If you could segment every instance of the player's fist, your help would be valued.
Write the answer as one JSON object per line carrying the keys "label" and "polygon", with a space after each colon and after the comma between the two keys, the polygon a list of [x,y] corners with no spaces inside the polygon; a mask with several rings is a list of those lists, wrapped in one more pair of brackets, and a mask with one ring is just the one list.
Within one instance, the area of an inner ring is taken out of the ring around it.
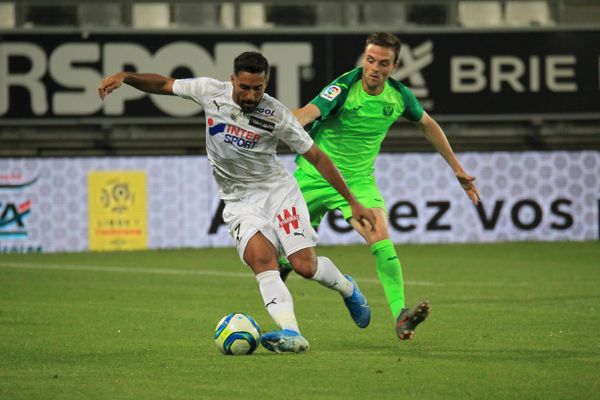
{"label": "player's fist", "polygon": [[100,99],[104,100],[106,96],[121,86],[123,83],[125,76],[123,73],[116,73],[105,78],[101,81],[98,87],[98,92]]}
{"label": "player's fist", "polygon": [[375,213],[372,210],[365,207],[359,202],[355,202],[351,204],[352,212],[352,217],[358,221],[362,226],[370,231],[375,231],[376,219]]}

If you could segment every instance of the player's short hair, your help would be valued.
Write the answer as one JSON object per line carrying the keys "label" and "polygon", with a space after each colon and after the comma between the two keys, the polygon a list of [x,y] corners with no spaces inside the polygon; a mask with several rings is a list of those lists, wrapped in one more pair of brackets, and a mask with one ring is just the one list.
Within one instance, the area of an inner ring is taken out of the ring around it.
{"label": "player's short hair", "polygon": [[376,32],[369,35],[366,40],[365,44],[365,48],[370,44],[371,44],[391,49],[394,51],[394,63],[397,63],[399,56],[401,48],[401,43],[399,39],[396,35],[390,33],[384,32]]}
{"label": "player's short hair", "polygon": [[234,63],[234,74],[237,75],[241,72],[258,73],[264,72],[267,77],[269,73],[269,64],[266,58],[259,52],[250,51],[242,53],[235,58]]}

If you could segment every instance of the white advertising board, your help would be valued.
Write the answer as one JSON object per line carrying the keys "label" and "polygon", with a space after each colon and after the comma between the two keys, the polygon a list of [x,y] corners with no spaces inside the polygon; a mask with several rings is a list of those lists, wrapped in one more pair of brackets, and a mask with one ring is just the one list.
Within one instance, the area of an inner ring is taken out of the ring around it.
{"label": "white advertising board", "polygon": [[[394,243],[481,242],[537,240],[544,241],[571,240],[595,240],[599,238],[600,176],[600,152],[584,152],[463,153],[458,155],[466,170],[476,177],[482,200],[480,207],[473,206],[440,156],[436,154],[381,154],[377,161],[377,181],[385,198],[390,216],[389,231]],[[145,173],[146,191],[138,190],[137,196],[144,196],[147,204],[147,248],[210,247],[234,246],[234,242],[220,218],[218,196],[206,156],[186,157],[39,158],[0,159],[0,253],[78,251],[87,251],[90,247],[89,174],[103,171],[132,171]],[[318,231],[321,244],[339,244],[362,243],[362,239],[354,232],[347,232],[347,224],[339,218],[325,217]],[[283,156],[290,170],[293,166],[293,156]]]}

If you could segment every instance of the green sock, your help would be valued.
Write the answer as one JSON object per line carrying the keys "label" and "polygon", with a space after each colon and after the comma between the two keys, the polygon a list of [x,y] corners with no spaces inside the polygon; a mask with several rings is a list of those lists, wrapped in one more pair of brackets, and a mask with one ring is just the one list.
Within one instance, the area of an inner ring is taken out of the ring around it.
{"label": "green sock", "polygon": [[371,251],[376,259],[376,269],[393,316],[397,318],[405,304],[403,281],[401,265],[394,247],[392,241],[388,239],[384,239],[375,243],[371,247]]}
{"label": "green sock", "polygon": [[282,256],[278,257],[278,264],[285,270],[292,270],[292,267],[288,260],[285,256]]}

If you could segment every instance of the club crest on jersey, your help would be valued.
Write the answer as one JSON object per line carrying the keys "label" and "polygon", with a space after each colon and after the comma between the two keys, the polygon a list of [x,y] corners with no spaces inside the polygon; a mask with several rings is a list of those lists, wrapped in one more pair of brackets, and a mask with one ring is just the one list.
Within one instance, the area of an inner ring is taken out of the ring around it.
{"label": "club crest on jersey", "polygon": [[237,126],[224,123],[217,123],[212,118],[208,118],[207,122],[208,126],[208,132],[210,136],[215,136],[221,133],[225,133],[224,136],[223,142],[233,145],[237,147],[251,149],[255,147],[261,139],[262,135],[242,128]]}
{"label": "club crest on jersey", "polygon": [[239,109],[233,109],[233,110],[230,116],[234,121],[238,122],[242,120],[243,118],[243,112]]}
{"label": "club crest on jersey", "polygon": [[342,91],[341,87],[336,85],[332,85],[324,89],[320,95],[320,97],[321,97],[329,101],[331,101],[337,97]]}
{"label": "club crest on jersey", "polygon": [[388,117],[392,115],[393,111],[393,106],[391,105],[384,105],[383,109],[383,113],[385,117]]}
{"label": "club crest on jersey", "polygon": [[283,228],[286,234],[289,235],[292,227],[295,230],[299,229],[299,220],[300,216],[297,214],[296,207],[291,207],[291,209],[284,209],[282,213],[277,216],[279,222],[279,226]]}

